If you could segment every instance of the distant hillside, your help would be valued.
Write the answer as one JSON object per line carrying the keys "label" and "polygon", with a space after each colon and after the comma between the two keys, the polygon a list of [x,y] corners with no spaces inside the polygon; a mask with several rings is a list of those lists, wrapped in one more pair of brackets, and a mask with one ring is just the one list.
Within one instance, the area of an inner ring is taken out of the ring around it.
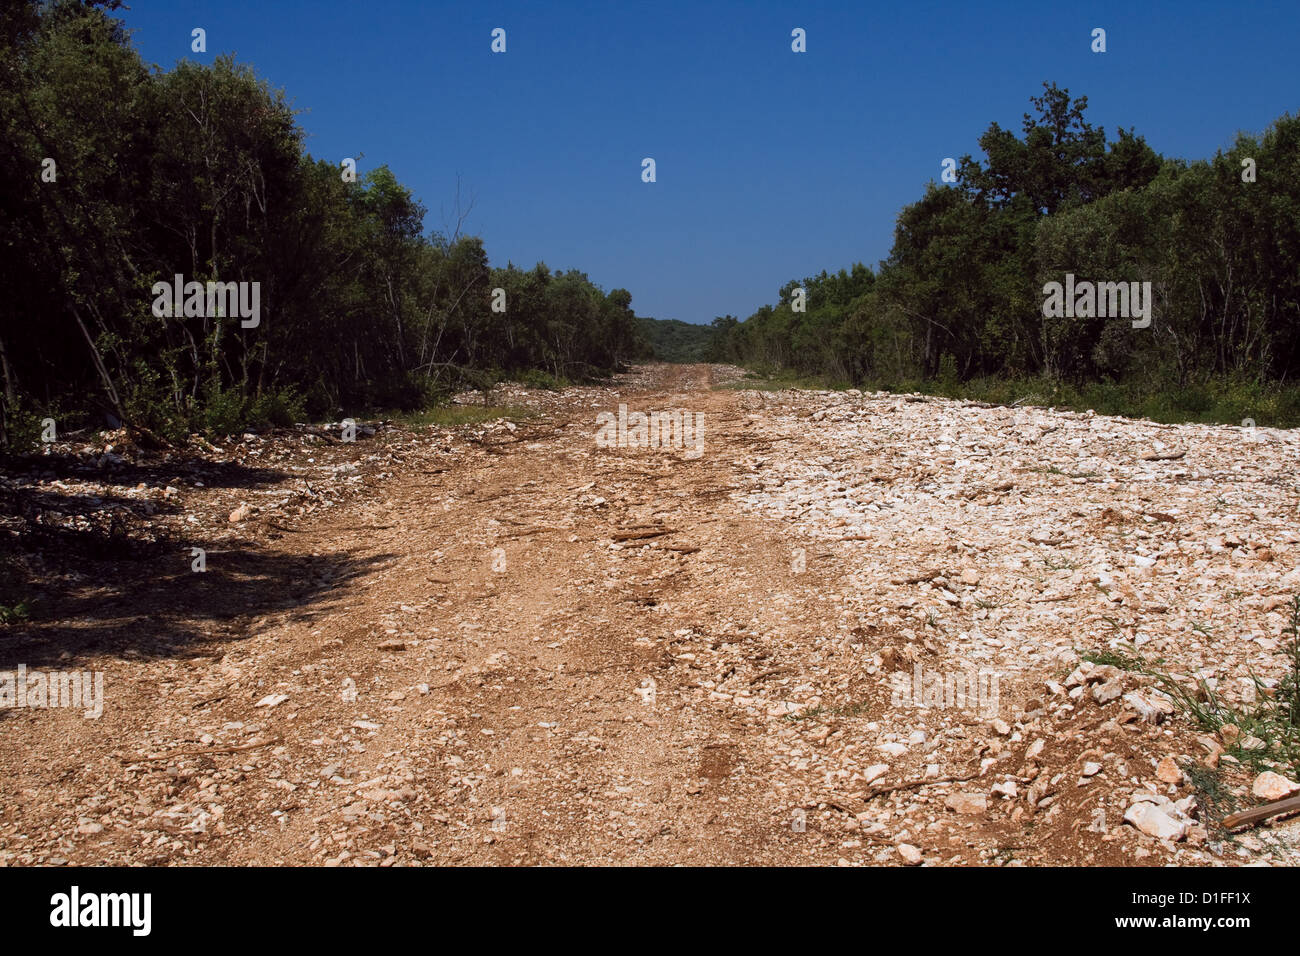
{"label": "distant hillside", "polygon": [[639,331],[652,348],[656,359],[667,362],[686,363],[706,361],[706,354],[715,334],[712,326],[693,324],[674,319],[660,319],[638,316],[637,320]]}

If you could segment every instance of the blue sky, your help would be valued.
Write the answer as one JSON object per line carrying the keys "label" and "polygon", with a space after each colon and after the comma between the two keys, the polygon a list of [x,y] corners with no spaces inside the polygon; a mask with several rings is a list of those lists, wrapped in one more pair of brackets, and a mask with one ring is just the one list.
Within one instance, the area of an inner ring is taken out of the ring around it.
{"label": "blue sky", "polygon": [[[427,228],[450,220],[459,175],[463,194],[476,197],[466,230],[483,236],[492,263],[581,269],[604,288],[626,287],[639,314],[704,323],[721,314],[749,315],[789,279],[886,257],[898,210],[919,197],[945,157],[978,154],[977,139],[993,120],[1015,129],[1045,80],[1088,96],[1090,120],[1108,131],[1133,126],[1162,154],[1201,159],[1228,145],[1238,130],[1258,132],[1281,113],[1300,109],[1295,52],[1300,3],[1232,3],[929,3],[462,2],[290,0],[131,0],[122,15],[145,59],[168,69],[184,56],[206,63],[219,53],[234,53],[295,103],[312,155],[336,160],[360,154],[359,171],[386,163],[428,208]],[[207,54],[190,53],[190,30],[207,30]],[[1090,52],[1092,28],[1107,29],[1107,53]],[[507,53],[489,51],[494,27],[507,30]],[[656,159],[657,183],[641,182],[642,157]],[[807,53],[791,52],[791,29],[807,31]]]}

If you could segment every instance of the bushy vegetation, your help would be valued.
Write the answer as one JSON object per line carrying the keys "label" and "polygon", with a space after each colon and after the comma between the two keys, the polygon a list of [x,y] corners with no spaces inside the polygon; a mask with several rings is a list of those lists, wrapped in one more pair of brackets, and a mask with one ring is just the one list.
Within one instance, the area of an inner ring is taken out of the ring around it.
{"label": "bushy vegetation", "polygon": [[[313,159],[283,93],[272,90],[248,68],[224,57],[207,66],[185,61],[168,72],[145,66],[114,13],[120,2],[14,0],[0,7],[0,155],[7,173],[0,181],[4,228],[0,233],[0,439],[13,446],[31,442],[33,421],[55,416],[60,430],[117,420],[171,439],[193,430],[222,432],[369,407],[416,409],[494,377],[544,372],[547,381],[580,380],[609,373],[643,351],[628,291],[601,291],[583,272],[492,267],[479,237],[424,231],[424,209],[383,165],[347,182],[337,160]],[[233,316],[156,317],[152,287],[178,274],[187,281],[260,282],[261,322],[247,329]],[[493,288],[505,290],[505,311],[492,311]]]}
{"label": "bushy vegetation", "polygon": [[[718,317],[708,358],[827,384],[921,391],[1007,402],[1023,399],[1173,420],[1300,425],[1300,390],[1291,385],[1300,371],[1300,118],[1284,115],[1260,136],[1238,135],[1232,148],[1205,162],[1161,158],[1131,129],[1111,140],[1084,119],[1087,100],[1047,84],[1018,136],[994,123],[978,141],[986,159],[961,158],[955,185],[929,185],[924,196],[899,214],[891,256],[875,271],[863,266],[787,282],[775,306],[764,306],[746,320]],[[1044,318],[1044,286],[1069,274],[1088,281],[1151,281],[1154,305],[1150,328],[1137,329],[1125,318]],[[806,290],[806,311],[794,311],[797,288]],[[1247,159],[1254,162],[1255,182],[1242,181]]]}
{"label": "bushy vegetation", "polygon": [[1224,738],[1227,752],[1239,762],[1259,771],[1279,766],[1288,773],[1300,772],[1300,595],[1291,600],[1289,625],[1283,630],[1287,640],[1285,650],[1291,668],[1272,686],[1252,674],[1255,701],[1234,707],[1203,680],[1198,679],[1194,689],[1161,669],[1162,659],[1149,662],[1135,653],[1109,649],[1082,653],[1081,658],[1096,664],[1108,664],[1153,678],[1157,686],[1168,695],[1177,707],[1200,727],[1223,735],[1226,727],[1232,729]]}

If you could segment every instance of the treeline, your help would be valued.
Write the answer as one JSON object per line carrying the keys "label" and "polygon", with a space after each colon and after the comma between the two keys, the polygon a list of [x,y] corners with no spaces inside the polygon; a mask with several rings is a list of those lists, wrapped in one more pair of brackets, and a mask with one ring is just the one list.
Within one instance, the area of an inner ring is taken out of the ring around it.
{"label": "treeline", "polygon": [[[765,306],[742,322],[731,316],[717,318],[710,357],[839,383],[1009,394],[1031,387],[1061,398],[1172,418],[1248,414],[1293,425],[1300,415],[1293,383],[1300,370],[1300,118],[1284,115],[1259,137],[1238,135],[1232,148],[1205,162],[1162,158],[1130,129],[1111,139],[1085,120],[1086,98],[1046,84],[1018,135],[993,123],[979,140],[983,161],[965,155],[956,165],[954,185],[929,184],[924,197],[901,211],[890,256],[876,271],[861,266],[786,283],[775,306]],[[1150,282],[1154,302],[1150,326],[1136,329],[1125,317],[1044,317],[1045,285],[1066,280],[1066,273],[1091,282]],[[799,287],[806,292],[806,310],[796,310]]]}
{"label": "treeline", "polygon": [[[145,66],[113,12],[121,3],[21,0],[0,6],[0,208],[4,225],[0,261],[0,430],[11,445],[31,439],[34,423],[48,414],[66,428],[116,419],[169,439],[199,428],[216,432],[366,407],[418,408],[455,389],[522,373],[570,381],[605,374],[645,351],[626,290],[601,291],[582,272],[492,267],[479,237],[424,231],[424,209],[384,166],[349,179],[338,158],[319,160],[307,155],[293,109],[249,68],[224,57],[207,66],[185,61],[169,72]],[[217,314],[156,315],[153,286],[181,274],[186,282],[258,283],[260,317],[255,326],[220,308]]]}

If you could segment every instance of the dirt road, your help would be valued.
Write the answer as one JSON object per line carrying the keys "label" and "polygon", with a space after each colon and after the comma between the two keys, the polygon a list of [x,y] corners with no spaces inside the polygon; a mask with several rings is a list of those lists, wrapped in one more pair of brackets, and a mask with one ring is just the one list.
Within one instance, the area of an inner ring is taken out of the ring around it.
{"label": "dirt road", "polygon": [[[715,383],[735,374],[712,366],[653,366],[611,387],[541,395],[535,417],[475,430],[391,430],[352,444],[256,449],[251,437],[205,482],[179,481],[181,465],[121,466],[95,478],[95,500],[130,487],[185,533],[184,545],[125,559],[69,550],[46,553],[40,615],[5,632],[0,668],[104,671],[103,716],[37,707],[0,711],[0,860],[12,863],[295,864],[866,863],[931,864],[1236,862],[1291,853],[1289,830],[1241,844],[1214,832],[1197,775],[1168,769],[1205,758],[1204,732],[1174,713],[1141,718],[1120,693],[1150,693],[1132,674],[1079,674],[1070,647],[1095,646],[1096,629],[1042,625],[1060,639],[1061,653],[1025,657],[1001,633],[1016,609],[1058,613],[1057,601],[1104,600],[1084,583],[1057,599],[1049,581],[1029,594],[985,595],[956,525],[935,538],[915,524],[917,548],[897,537],[878,548],[837,519],[832,536],[775,502],[790,476],[771,478],[774,463],[829,462],[814,415]],[[595,417],[622,404],[632,411],[682,410],[701,415],[703,450],[600,446]],[[994,672],[1006,660],[996,700],[951,700],[923,709],[898,698],[926,675]],[[1186,804],[1184,832],[1161,839],[1122,821],[1136,789]],[[1067,485],[1039,502],[1066,521],[1088,486]],[[1121,598],[1113,612],[1131,632],[1153,603]],[[43,493],[87,496],[63,473],[37,476]],[[333,501],[303,471],[325,467],[343,490]],[[879,447],[862,446],[855,463],[889,466]],[[192,571],[190,548],[205,545],[206,571]],[[1017,494],[984,480],[980,496]],[[925,485],[925,474],[876,479]],[[1279,538],[1268,543],[1279,556],[1296,546]]]}

